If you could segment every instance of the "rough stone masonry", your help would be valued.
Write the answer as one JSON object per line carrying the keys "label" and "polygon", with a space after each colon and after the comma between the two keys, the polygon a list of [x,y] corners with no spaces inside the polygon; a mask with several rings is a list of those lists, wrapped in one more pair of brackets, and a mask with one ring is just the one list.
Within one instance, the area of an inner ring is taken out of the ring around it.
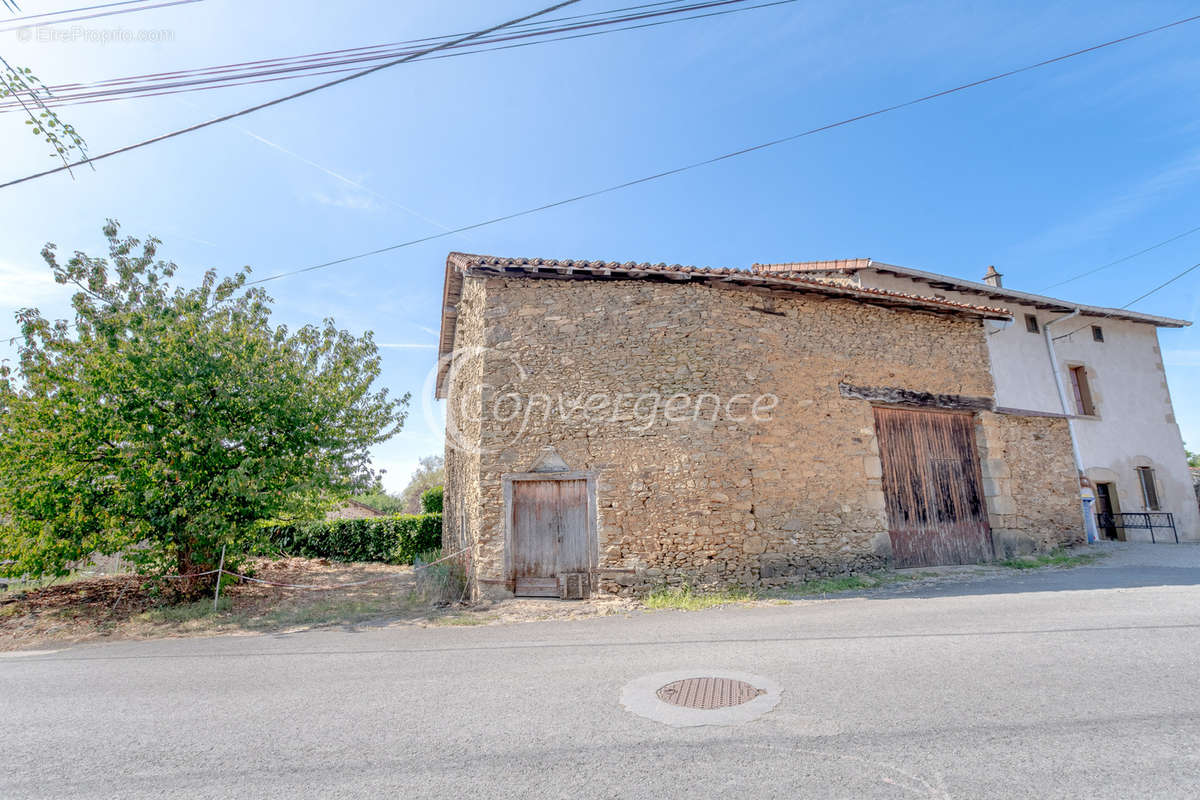
{"label": "rough stone masonry", "polygon": [[505,594],[512,586],[505,572],[504,475],[527,472],[550,447],[570,469],[595,473],[598,554],[593,589],[625,594],[658,584],[735,584],[756,586],[885,566],[891,551],[881,465],[870,399],[848,395],[843,387],[893,387],[900,398],[929,395],[983,399],[974,415],[984,496],[996,555],[1043,549],[1082,538],[1078,489],[1065,419],[997,414],[980,314],[887,293],[846,295],[844,287],[776,282],[744,283],[735,271],[720,271],[720,280],[676,280],[652,269],[630,270],[629,265],[543,270],[518,262],[452,254],[448,262],[442,352],[456,361],[440,388],[454,419],[448,436],[444,544],[448,551],[472,545],[468,569],[477,594]]}

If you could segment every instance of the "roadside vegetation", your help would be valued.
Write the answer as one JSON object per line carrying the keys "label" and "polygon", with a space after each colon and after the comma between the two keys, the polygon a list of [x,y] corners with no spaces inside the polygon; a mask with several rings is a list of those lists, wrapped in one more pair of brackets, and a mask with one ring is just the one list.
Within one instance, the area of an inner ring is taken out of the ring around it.
{"label": "roadside vegetation", "polygon": [[371,332],[357,337],[328,320],[294,329],[272,323],[272,298],[242,270],[226,278],[207,270],[198,286],[176,285],[176,264],[158,258],[159,240],[122,237],[114,220],[103,227],[109,250],[104,257],[78,252],[62,260],[51,243],[41,253],[57,283],[74,286],[72,321],[47,319],[36,309],[23,309],[16,315],[21,331],[16,362],[0,364],[0,574],[15,577],[66,576],[74,564],[97,555],[123,554],[146,578],[157,579],[160,596],[185,603],[210,593],[219,567],[241,569],[260,544],[262,521],[311,519],[334,499],[378,489],[380,476],[370,468],[370,449],[399,432],[407,414],[408,395],[397,398],[374,386],[382,364]]}
{"label": "roadside vegetation", "polygon": [[1036,569],[1046,567],[1055,567],[1066,568],[1086,565],[1106,557],[1108,553],[1096,552],[1073,552],[1064,548],[1060,548],[1047,553],[1011,558],[998,562],[999,566],[1020,570]]}
{"label": "roadside vegetation", "polygon": [[729,588],[709,590],[698,589],[686,584],[681,586],[673,587],[667,586],[656,588],[642,598],[642,604],[647,608],[655,610],[671,609],[692,611],[724,605],[752,602],[758,599],[758,595],[750,590],[739,588]]}

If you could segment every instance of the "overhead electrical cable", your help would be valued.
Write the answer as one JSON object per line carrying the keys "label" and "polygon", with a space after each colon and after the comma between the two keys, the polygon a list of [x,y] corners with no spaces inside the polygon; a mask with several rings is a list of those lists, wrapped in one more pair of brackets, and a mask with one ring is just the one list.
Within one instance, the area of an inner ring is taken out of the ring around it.
{"label": "overhead electrical cable", "polygon": [[[1200,267],[1200,261],[1183,270],[1157,286],[1116,309],[1101,316],[1091,318],[1095,320],[1108,319],[1121,310],[1126,310],[1131,306],[1149,297],[1164,288],[1179,280]],[[1058,335],[1053,337],[1054,341],[1067,338],[1092,326],[1095,322],[1089,321],[1088,323],[1076,328],[1065,334]]]}
{"label": "overhead electrical cable", "polygon": [[1045,287],[1041,292],[1067,284],[1130,260],[1200,231],[1200,226],[1197,226],[1134,253],[1122,257]]}
{"label": "overhead electrical cable", "polygon": [[[422,39],[279,58],[234,63],[204,68],[153,73],[82,83],[62,83],[48,87],[54,96],[46,102],[59,106],[134,99],[255,84],[351,71],[355,65],[410,54],[418,49],[414,44],[449,37],[431,37]],[[797,0],[772,0],[744,6],[751,0],[690,0],[685,4],[673,0],[671,7],[612,17],[613,11],[599,12],[604,18],[551,27],[540,22],[526,31],[480,38],[418,60],[431,60],[503,49],[530,44],[537,44],[685,21],[788,4]],[[0,112],[17,110],[13,101],[0,101]],[[625,24],[652,19],[656,21],[642,24]],[[576,35],[553,35],[585,31]],[[514,41],[520,45],[502,45]],[[725,6],[739,6],[714,11]]]}
{"label": "overhead electrical cable", "polygon": [[180,129],[58,167],[46,170],[0,184],[1,189],[67,170],[72,167],[91,163],[214,125],[351,81],[412,60],[417,58],[493,32],[579,2],[581,0],[564,0],[539,11],[433,46],[424,50],[283,96]]}
{"label": "overhead electrical cable", "polygon": [[1192,22],[1200,19],[1200,14],[1064,54],[889,106],[860,114],[803,131],[609,186],[485,220],[398,243],[265,277],[249,283],[257,284],[305,273],[400,249],[563,206],[682,173],[765,149],[922,103],[1016,75]]}
{"label": "overhead electrical cable", "polygon": [[[114,2],[55,12],[47,12],[6,19],[0,25],[0,33],[9,32],[30,27],[49,26],[103,17],[138,12],[158,8],[202,2],[204,0],[168,0],[157,2],[150,0],[124,0],[124,2]],[[81,15],[80,12],[111,8],[119,6],[137,6],[133,7]]]}

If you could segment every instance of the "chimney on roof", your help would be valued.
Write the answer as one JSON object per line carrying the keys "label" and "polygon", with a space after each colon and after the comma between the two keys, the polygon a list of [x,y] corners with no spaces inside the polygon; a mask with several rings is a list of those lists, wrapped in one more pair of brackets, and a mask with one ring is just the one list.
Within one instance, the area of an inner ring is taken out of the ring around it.
{"label": "chimney on roof", "polygon": [[997,271],[994,266],[989,265],[988,270],[983,279],[985,283],[998,288],[1002,288],[1002,274]]}

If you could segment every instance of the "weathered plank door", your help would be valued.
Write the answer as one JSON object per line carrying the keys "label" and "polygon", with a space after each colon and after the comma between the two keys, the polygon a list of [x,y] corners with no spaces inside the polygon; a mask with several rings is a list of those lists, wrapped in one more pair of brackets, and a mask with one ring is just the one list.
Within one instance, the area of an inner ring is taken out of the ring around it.
{"label": "weathered plank door", "polygon": [[883,471],[883,478],[894,563],[899,567],[976,563],[993,557],[991,538],[982,491],[977,452],[974,439],[974,419],[970,414],[876,407],[874,411]]}
{"label": "weathered plank door", "polygon": [[516,480],[512,485],[512,529],[510,563],[515,594],[526,596],[559,596],[558,574],[588,571],[587,481],[582,479]]}

